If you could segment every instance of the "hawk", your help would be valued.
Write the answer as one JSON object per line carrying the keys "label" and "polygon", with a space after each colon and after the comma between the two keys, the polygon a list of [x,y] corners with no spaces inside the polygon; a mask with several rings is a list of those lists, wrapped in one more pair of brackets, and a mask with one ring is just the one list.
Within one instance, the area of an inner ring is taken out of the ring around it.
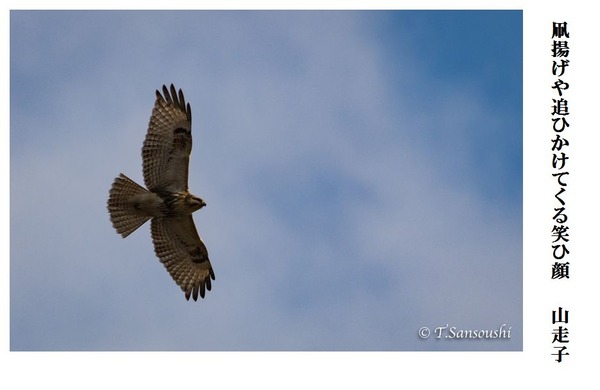
{"label": "hawk", "polygon": [[191,214],[207,205],[202,199],[191,194],[188,187],[189,160],[192,147],[191,122],[191,106],[186,103],[181,89],[177,92],[172,83],[169,89],[163,85],[162,94],[157,90],[155,103],[142,149],[143,173],[146,188],[139,185],[122,173],[115,179],[109,192],[108,207],[111,222],[118,233],[124,238],[128,236],[147,221],[151,219],[151,234],[156,255],[179,287],[184,291],[187,301],[191,295],[196,302],[199,294],[204,299],[206,289],[211,291],[211,282],[215,277],[206,248],[197,231]]}

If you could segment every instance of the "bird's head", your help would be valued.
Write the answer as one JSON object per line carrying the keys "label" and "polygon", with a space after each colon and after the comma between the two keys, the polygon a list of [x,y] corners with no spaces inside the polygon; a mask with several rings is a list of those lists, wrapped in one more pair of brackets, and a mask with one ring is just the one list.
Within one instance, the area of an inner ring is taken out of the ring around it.
{"label": "bird's head", "polygon": [[194,195],[188,193],[185,200],[187,206],[191,208],[194,211],[198,210],[207,205],[206,204],[201,198],[200,198]]}

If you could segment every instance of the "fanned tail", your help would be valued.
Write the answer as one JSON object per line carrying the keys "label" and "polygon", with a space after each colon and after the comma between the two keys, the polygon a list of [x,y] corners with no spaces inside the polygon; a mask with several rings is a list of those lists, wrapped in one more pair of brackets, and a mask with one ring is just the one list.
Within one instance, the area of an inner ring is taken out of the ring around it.
{"label": "fanned tail", "polygon": [[150,192],[121,173],[115,180],[109,192],[108,209],[113,226],[122,237],[125,238],[151,218],[148,216],[141,216],[134,213],[134,209],[129,201],[133,196]]}

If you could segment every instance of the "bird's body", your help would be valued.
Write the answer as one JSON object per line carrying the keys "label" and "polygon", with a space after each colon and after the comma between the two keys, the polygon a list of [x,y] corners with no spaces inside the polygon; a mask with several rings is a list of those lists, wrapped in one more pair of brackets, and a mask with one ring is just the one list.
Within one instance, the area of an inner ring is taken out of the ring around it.
{"label": "bird's body", "polygon": [[185,293],[186,299],[192,296],[196,301],[199,293],[204,298],[205,290],[211,290],[211,280],[215,279],[206,248],[198,234],[191,214],[206,205],[204,201],[190,193],[188,187],[188,166],[192,145],[190,104],[186,105],[182,90],[178,93],[172,84],[170,90],[163,86],[164,97],[157,91],[155,104],[142,150],[144,178],[147,189],[122,174],[116,178],[109,193],[108,208],[111,220],[117,232],[125,238],[151,218],[151,231],[156,254],[176,282]]}

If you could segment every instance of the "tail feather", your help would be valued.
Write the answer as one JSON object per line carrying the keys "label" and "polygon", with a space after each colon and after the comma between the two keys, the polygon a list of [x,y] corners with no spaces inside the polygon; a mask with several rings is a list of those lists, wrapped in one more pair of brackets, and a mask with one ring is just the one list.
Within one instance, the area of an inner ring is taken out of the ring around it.
{"label": "tail feather", "polygon": [[125,238],[151,218],[147,216],[141,216],[133,213],[131,204],[129,201],[132,196],[150,192],[121,173],[115,180],[109,192],[108,209],[113,226],[122,237]]}

